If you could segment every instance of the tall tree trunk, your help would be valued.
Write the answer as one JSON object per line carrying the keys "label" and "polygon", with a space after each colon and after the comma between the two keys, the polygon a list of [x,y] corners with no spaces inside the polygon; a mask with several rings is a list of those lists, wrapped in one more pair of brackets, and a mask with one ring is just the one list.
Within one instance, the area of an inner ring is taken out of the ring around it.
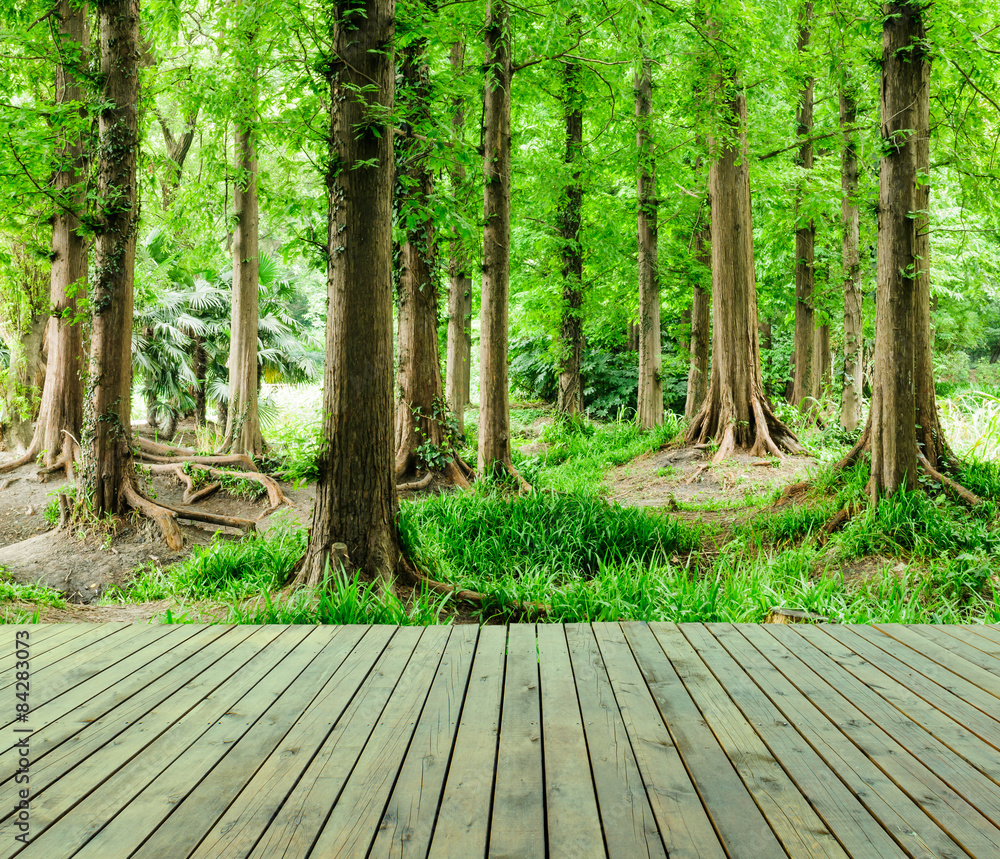
{"label": "tall tree trunk", "polygon": [[392,218],[393,136],[390,124],[394,100],[394,0],[339,0],[333,4],[333,40],[329,70],[331,88],[328,247],[328,310],[324,380],[323,439],[310,542],[296,581],[316,586],[322,582],[336,543],[345,543],[352,567],[368,578],[386,580],[395,572],[399,556],[393,459],[393,421]]}
{"label": "tall tree trunk", "polygon": [[[456,464],[447,428],[438,343],[437,286],[434,277],[434,223],[431,213],[433,182],[424,147],[411,133],[402,142],[405,166],[404,198],[397,201],[407,226],[405,240],[401,250],[402,264],[399,283],[398,362],[397,389],[400,397],[396,407],[395,438],[395,474],[397,478],[428,463],[421,463],[418,448],[426,443],[447,451],[448,460],[444,468],[434,465],[450,481],[467,487],[468,482]],[[401,69],[407,104],[405,108],[409,127],[423,128],[429,123],[431,99],[429,73],[425,58],[426,39],[416,38],[409,41],[402,53]]]}
{"label": "tall tree trunk", "polygon": [[[229,401],[223,450],[258,457],[264,453],[264,443],[259,423],[258,398],[259,248],[258,178],[254,117],[257,109],[256,62],[241,56],[238,62],[241,75],[247,77],[245,94],[236,123],[236,165],[233,195],[236,224],[232,245],[233,265],[229,367]],[[240,46],[240,51],[253,52],[255,36],[252,32],[245,34],[246,46]]]}
{"label": "tall tree trunk", "polygon": [[[581,243],[581,226],[583,191],[582,180],[583,120],[583,93],[581,84],[582,68],[577,60],[567,60],[563,67],[564,92],[563,97],[566,148],[564,159],[570,177],[563,191],[559,225],[562,244],[562,274],[563,288],[557,409],[563,414],[574,415],[583,409],[581,370],[583,346],[583,255]],[[579,13],[572,13],[569,22],[570,35],[579,35],[580,23]]]}
{"label": "tall tree trunk", "polygon": [[843,292],[844,296],[844,378],[841,405],[840,424],[851,432],[859,426],[861,412],[864,358],[863,353],[863,325],[860,257],[860,229],[858,200],[858,162],[853,127],[857,119],[857,107],[852,94],[847,86],[842,86],[839,94],[840,108],[840,121],[843,137],[841,180],[842,198],[842,261],[844,272]]}
{"label": "tall tree trunk", "polygon": [[821,402],[830,394],[832,361],[830,335],[830,326],[827,322],[817,326],[814,331],[813,346],[814,365],[813,370],[813,386],[811,395],[816,401]]}
{"label": "tall tree trunk", "polygon": [[[684,416],[689,420],[693,419],[701,407],[707,393],[709,378],[710,316],[711,298],[702,281],[702,272],[697,270],[698,278],[694,284],[691,311],[690,364]],[[705,221],[698,229],[694,239],[696,261],[710,273],[712,264],[711,225]]]}
{"label": "tall tree trunk", "polygon": [[930,210],[930,83],[931,57],[927,55],[922,63],[918,104],[918,122],[914,130],[917,179],[915,193],[915,266],[918,272],[914,324],[914,372],[916,437],[918,447],[933,468],[953,470],[954,456],[947,443],[939,420],[933,372],[933,347],[934,337],[931,324],[929,208]]}
{"label": "tall tree trunk", "polygon": [[[451,242],[449,266],[448,318],[446,369],[446,399],[460,433],[464,434],[464,412],[470,398],[472,285],[466,251],[460,238]],[[464,140],[465,111],[463,101],[457,98],[453,105],[452,125],[455,141]],[[450,60],[454,74],[458,77],[464,66],[465,43],[457,40],[451,45]],[[450,177],[457,206],[460,190],[466,181],[465,167],[457,163],[451,170]]]}
{"label": "tall tree trunk", "polygon": [[[796,260],[795,279],[796,289],[794,350],[794,374],[791,403],[799,407],[805,398],[812,396],[815,387],[813,378],[814,312],[813,306],[815,225],[811,219],[803,220],[799,212],[804,192],[801,188],[796,203]],[[799,147],[798,164],[804,170],[811,170],[813,166],[813,147],[810,139],[813,125],[813,100],[814,82],[812,76],[806,76],[797,110],[797,135],[804,140]],[[811,35],[810,28],[813,6],[811,0],[806,0],[802,11],[798,39],[798,52],[800,57],[808,51]]]}
{"label": "tall tree trunk", "polygon": [[480,418],[478,448],[478,471],[480,475],[492,475],[506,470],[527,486],[511,462],[510,424],[508,382],[508,301],[509,293],[511,136],[510,131],[510,87],[512,75],[511,42],[511,20],[506,0],[489,0],[485,27],[484,148],[484,218],[482,284],[480,323],[481,356],[480,363]]}
{"label": "tall tree trunk", "polygon": [[914,339],[918,300],[920,265],[914,215],[919,208],[917,139],[920,135],[921,107],[925,54],[925,32],[919,5],[907,2],[887,3],[883,32],[881,100],[882,155],[880,169],[876,326],[874,382],[871,404],[871,444],[872,466],[870,488],[873,500],[903,488],[914,489],[917,484],[917,448],[914,429],[916,418],[914,388]]}
{"label": "tall tree trunk", "polygon": [[89,380],[91,397],[88,402],[84,438],[84,489],[97,515],[117,515],[133,507],[156,519],[171,549],[180,550],[183,542],[173,514],[142,497],[138,489],[131,444],[131,352],[135,247],[139,211],[137,191],[139,63],[139,0],[104,0],[99,7],[100,42],[100,70],[103,88],[98,130],[97,197],[101,219],[96,238],[95,267],[91,299],[92,317]]}
{"label": "tall tree trunk", "polygon": [[179,136],[175,137],[166,120],[160,113],[156,111],[156,116],[161,128],[162,133],[169,163],[161,180],[162,204],[164,211],[169,209],[180,183],[184,163],[193,141],[199,112],[197,107],[190,111],[185,119],[185,125]]}
{"label": "tall tree trunk", "polygon": [[722,139],[709,141],[713,157],[709,175],[712,229],[711,237],[712,253],[713,349],[709,390],[702,408],[691,423],[686,437],[690,443],[705,443],[714,438],[719,446],[714,461],[722,460],[739,449],[748,449],[751,455],[778,454],[801,451],[795,435],[777,419],[763,392],[759,347],[746,129],[746,96],[737,80],[722,78],[718,100],[727,133]]}
{"label": "tall tree trunk", "polygon": [[646,429],[662,425],[664,412],[661,366],[659,287],[657,255],[657,205],[655,185],[655,157],[652,136],[649,130],[652,96],[652,60],[644,56],[641,70],[635,81],[635,106],[638,160],[637,191],[638,274],[639,288],[639,365],[637,419],[639,426]]}

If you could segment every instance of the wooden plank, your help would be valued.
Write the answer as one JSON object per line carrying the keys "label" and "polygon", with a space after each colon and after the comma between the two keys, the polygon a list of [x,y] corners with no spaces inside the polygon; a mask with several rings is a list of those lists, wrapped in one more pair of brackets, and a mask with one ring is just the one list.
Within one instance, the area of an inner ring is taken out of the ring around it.
{"label": "wooden plank", "polygon": [[403,857],[423,857],[427,855],[448,768],[448,763],[457,731],[480,629],[472,624],[462,624],[454,627],[446,650],[395,785],[368,855],[369,859],[399,859]]}
{"label": "wooden plank", "polygon": [[[925,763],[996,825],[1000,822],[1000,794],[997,783],[970,763],[968,757],[977,760],[980,767],[1000,775],[1000,753],[980,741],[921,699],[866,663],[850,651],[827,638],[831,648],[828,656],[812,645],[804,634],[780,636],[772,631],[798,659],[910,751],[919,760]],[[854,657],[867,681],[862,682],[838,663],[841,658],[848,660]],[[949,747],[938,735],[948,737],[957,748]]]}
{"label": "wooden plank", "polygon": [[[75,626],[80,628],[80,624],[24,624],[20,625],[0,624],[0,677],[7,671],[11,670],[17,660],[15,648],[16,632],[27,631],[31,658],[40,656],[52,649],[64,639],[73,635]],[[8,682],[8,678],[3,678],[1,688],[5,688]],[[76,634],[81,634],[84,630],[76,628]]]}
{"label": "wooden plank", "polygon": [[444,791],[428,855],[432,857],[485,856],[488,836],[502,703],[507,634],[505,627],[489,626],[481,629],[456,739],[450,762]]}
{"label": "wooden plank", "polygon": [[609,623],[594,623],[593,627],[623,722],[665,847],[670,857],[705,857],[709,859],[725,859],[725,853],[681,758],[651,696],[620,626]]}
{"label": "wooden plank", "polygon": [[311,852],[313,856],[334,857],[365,856],[370,848],[417,724],[449,643],[451,626],[432,626],[425,630],[362,753],[334,805]]}
{"label": "wooden plank", "polygon": [[932,635],[921,634],[903,625],[897,624],[879,624],[872,627],[912,649],[919,655],[945,668],[959,677],[993,696],[995,700],[990,707],[994,712],[1000,708],[1000,673],[994,673],[1000,666],[1000,662],[986,659],[990,666],[985,668],[978,663],[985,654],[976,655],[977,651],[966,654],[963,648],[947,646],[933,640]]}
{"label": "wooden plank", "polygon": [[608,855],[612,857],[667,857],[637,765],[593,630],[588,624],[570,624],[565,627],[583,721]]}
{"label": "wooden plank", "polygon": [[[991,696],[928,659],[920,659],[918,654],[883,634],[864,627],[851,625],[824,628],[828,635],[840,642],[917,693],[924,699],[996,748],[1000,749],[1000,723],[968,697],[973,695],[982,706]],[[879,640],[886,646],[878,647]]]}
{"label": "wooden plank", "polygon": [[129,653],[123,649],[117,661],[101,670],[86,681],[73,685],[32,710],[31,723],[37,727],[34,738],[36,744],[35,761],[39,760],[57,744],[103,716],[119,703],[176,662],[177,655],[171,651],[178,647],[177,654],[192,654],[204,643],[218,636],[222,631],[217,631],[212,635],[204,635],[205,627],[190,626],[190,628],[178,627],[178,633],[159,637]]}
{"label": "wooden plank", "polygon": [[[375,667],[304,772],[249,855],[255,857],[281,856],[285,859],[304,857],[310,852],[335,802],[354,767],[404,671],[423,632],[423,628],[403,627],[396,632]],[[196,855],[204,855],[200,848]]]}
{"label": "wooden plank", "polygon": [[[129,855],[170,816],[208,773],[224,762],[234,781],[247,777],[247,769],[260,763],[261,743],[275,745],[339,665],[333,641],[339,628],[309,628],[298,645],[219,719],[138,794],[74,856],[78,859],[98,859]],[[343,635],[348,644],[343,653],[363,634],[355,628],[345,628]],[[216,820],[202,817],[201,832],[207,831]],[[230,757],[243,763],[240,771],[234,770]],[[292,629],[302,635],[302,627]],[[247,751],[254,753],[248,761]]]}
{"label": "wooden plank", "polygon": [[[954,647],[957,640],[963,645],[961,652],[965,654],[971,650],[983,655],[991,662],[993,667],[988,669],[1000,673],[1000,643],[989,636],[981,634],[976,627],[961,625],[941,624],[929,625],[920,625],[917,631],[930,635],[937,641],[944,646]],[[986,663],[977,663],[984,667],[988,667]]]}
{"label": "wooden plank", "polygon": [[[848,803],[852,800],[821,760],[784,720],[776,709],[767,705],[760,694],[752,691],[744,674],[700,624],[657,624],[649,625],[671,662],[747,786],[775,834],[791,857],[846,855],[823,820],[809,803],[815,801],[835,808],[838,802]],[[720,681],[720,674],[726,678],[725,686]],[[804,797],[800,785],[809,792]]]}
{"label": "wooden plank", "polygon": [[89,701],[86,706],[44,726],[32,734],[33,755],[32,778],[33,790],[38,791],[58,778],[96,750],[116,740],[117,736],[179,688],[197,678],[216,661],[253,632],[251,628],[231,630],[225,627],[212,627],[195,637],[189,638],[162,656],[161,660],[147,665],[140,674],[130,698],[125,690],[120,701],[117,689],[109,689]]}
{"label": "wooden plank", "polygon": [[[932,681],[978,709],[988,716],[997,717],[1000,710],[1000,699],[983,689],[979,684],[986,673],[964,660],[960,660],[943,649],[928,642],[925,649],[936,654],[933,659],[883,630],[868,626],[852,626],[847,628],[873,644],[879,649],[919,672]],[[977,683],[967,679],[960,672],[964,664],[969,671],[975,672]]]}
{"label": "wooden plank", "polygon": [[663,721],[669,730],[675,745],[689,770],[707,811],[729,855],[749,859],[770,859],[783,855],[784,851],[741,779],[646,623],[623,623],[626,637]]}
{"label": "wooden plank", "polygon": [[560,624],[540,624],[537,629],[541,699],[542,735],[545,768],[545,798],[548,856],[576,856],[580,859],[606,856],[595,790],[581,712],[564,627]]}
{"label": "wooden plank", "polygon": [[545,845],[540,700],[536,636],[534,624],[511,624],[508,628],[509,636],[489,846],[489,857],[544,856]]}
{"label": "wooden plank", "polygon": [[[114,742],[102,746],[45,789],[40,802],[32,808],[32,842],[21,855],[51,858],[70,841],[77,844],[93,821],[104,821],[119,809],[126,799],[138,792],[217,719],[283,655],[285,646],[277,644],[267,645],[284,632],[290,644],[294,638],[282,629],[256,628],[224,661],[215,663],[211,669],[119,735]],[[78,827],[71,833],[66,825],[52,826],[81,802],[87,813],[77,820]],[[6,832],[7,823],[0,827],[0,840]],[[34,767],[31,780],[35,784]]]}
{"label": "wooden plank", "polygon": [[[740,662],[858,797],[860,801],[910,855],[937,856],[962,855],[955,842],[971,852],[992,851],[988,834],[991,824],[873,721],[777,642],[797,642],[794,632],[770,634],[762,629],[739,628],[744,640]],[[862,846],[844,841],[850,854],[865,850]],[[737,632],[733,631],[731,647],[736,647]],[[746,640],[757,646],[752,656]],[[721,629],[715,633],[722,640],[727,631]]]}
{"label": "wooden plank", "polygon": [[[50,697],[64,690],[49,680],[57,671],[61,671],[68,666],[78,664],[85,659],[79,655],[86,650],[93,648],[92,654],[97,654],[108,647],[107,638],[123,633],[124,624],[105,623],[93,625],[78,625],[83,627],[79,634],[63,640],[53,648],[31,659],[32,664],[31,669],[33,679],[39,683],[39,693],[45,696],[38,704],[42,703]],[[4,678],[4,684],[0,689],[5,689],[15,682],[13,676],[8,674]]]}
{"label": "wooden plank", "polygon": [[247,856],[333,728],[348,707],[392,637],[393,628],[375,627],[367,630],[359,643],[347,654],[331,654],[331,660],[344,660],[301,715],[295,714],[292,727],[272,745],[264,741],[236,751],[239,756],[212,771],[178,809],[134,855],[134,859],[180,859],[192,854],[209,857]]}
{"label": "wooden plank", "polygon": [[[877,647],[854,626],[823,626],[823,633],[844,645],[875,667],[918,695],[957,723],[970,731],[996,749],[1000,750],[1000,724],[963,699],[959,693],[941,686],[916,669]],[[892,642],[889,638],[880,633],[874,633],[877,637]],[[944,674],[955,676],[941,669]]]}

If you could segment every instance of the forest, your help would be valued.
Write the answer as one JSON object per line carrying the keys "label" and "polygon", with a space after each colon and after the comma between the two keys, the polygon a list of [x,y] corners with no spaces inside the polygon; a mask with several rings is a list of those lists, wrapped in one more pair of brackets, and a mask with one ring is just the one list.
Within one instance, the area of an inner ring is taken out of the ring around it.
{"label": "forest", "polygon": [[4,622],[154,619],[163,622],[415,624],[531,620],[1000,622],[1000,12],[966,0],[591,0],[536,3],[406,0],[2,0],[0,14],[0,594]]}

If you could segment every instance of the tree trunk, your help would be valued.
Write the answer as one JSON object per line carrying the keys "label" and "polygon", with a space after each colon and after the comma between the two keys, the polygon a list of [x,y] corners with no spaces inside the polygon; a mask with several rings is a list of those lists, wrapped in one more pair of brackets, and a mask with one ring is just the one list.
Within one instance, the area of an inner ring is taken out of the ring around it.
{"label": "tree trunk", "polygon": [[514,475],[526,486],[511,462],[510,426],[508,383],[508,316],[510,229],[510,87],[512,75],[511,44],[511,21],[506,0],[489,0],[485,27],[484,150],[484,216],[482,286],[480,321],[481,358],[480,363],[480,415],[477,471],[484,477],[504,470]]}
{"label": "tree trunk", "polygon": [[859,207],[857,199],[858,187],[858,167],[856,145],[852,129],[857,119],[857,108],[852,94],[845,85],[840,91],[840,121],[843,137],[841,182],[842,188],[842,260],[844,272],[844,377],[841,406],[840,424],[847,430],[854,431],[860,424],[864,359],[863,352],[863,326],[861,280]]}
{"label": "tree trunk", "polygon": [[[805,191],[801,187],[796,204],[796,234],[795,303],[794,373],[791,404],[801,406],[803,399],[812,396],[815,388],[813,376],[814,354],[814,261],[815,225],[811,219],[803,220],[799,213]],[[813,123],[813,100],[814,82],[812,76],[806,76],[797,111],[797,134],[803,140],[799,149],[798,164],[804,171],[813,169],[813,148],[811,138]],[[803,8],[798,39],[798,52],[801,57],[808,49],[811,35],[810,26],[813,5],[811,0],[806,0]]]}
{"label": "tree trunk", "polygon": [[[395,521],[397,508],[393,464],[393,412],[392,227],[393,135],[390,123],[394,102],[394,0],[337,1],[333,5],[333,40],[329,70],[331,88],[328,251],[328,310],[324,380],[323,441],[310,542],[296,581],[316,586],[323,582],[336,543],[345,543],[351,566],[366,577],[387,581],[395,571],[400,553]],[[336,563],[330,573],[341,574]]]}
{"label": "tree trunk", "polygon": [[830,326],[828,322],[816,327],[814,331],[813,346],[814,365],[813,370],[813,387],[811,395],[817,402],[821,402],[830,394],[831,382],[831,367],[832,361],[830,335]]}
{"label": "tree trunk", "polygon": [[[258,398],[259,249],[258,177],[254,121],[257,106],[256,67],[253,61],[240,61],[240,72],[246,79],[247,94],[240,107],[241,114],[236,121],[236,166],[233,196],[236,224],[232,243],[233,265],[229,367],[229,401],[223,451],[258,457],[264,453],[264,443],[259,423]],[[252,49],[255,35],[246,33],[248,49]]]}
{"label": "tree trunk", "polygon": [[[410,133],[401,141],[405,163],[402,199],[396,200],[403,219],[408,224],[401,252],[402,263],[399,284],[398,349],[399,365],[397,383],[399,398],[396,408],[395,435],[395,473],[397,480],[409,472],[433,463],[420,461],[419,446],[427,444],[453,455],[446,426],[438,341],[437,287],[434,277],[434,223],[431,214],[433,183],[423,144]],[[406,114],[408,127],[425,128],[430,120],[430,80],[425,58],[426,39],[411,39],[402,51],[401,72],[406,95]],[[442,470],[454,477],[454,466]]]}
{"label": "tree trunk", "polygon": [[[698,278],[694,284],[691,311],[690,363],[685,410],[685,417],[690,421],[698,413],[707,393],[709,378],[710,316],[711,298],[701,279],[702,273],[699,266],[697,270]],[[711,241],[711,225],[706,222],[700,226],[694,240],[696,261],[710,272],[712,264]]]}
{"label": "tree trunk", "polygon": [[[562,246],[562,275],[563,287],[557,410],[564,414],[575,415],[583,409],[581,370],[583,346],[583,255],[581,243],[581,226],[583,191],[582,180],[583,118],[582,68],[577,60],[565,61],[563,69],[564,89],[563,99],[566,147],[564,161],[571,177],[564,189],[559,224]],[[580,23],[579,13],[572,13],[569,22],[570,35],[579,35]]]}
{"label": "tree trunk", "polygon": [[719,446],[714,459],[718,462],[739,449],[748,449],[752,456],[802,451],[795,436],[776,417],[763,392],[759,347],[746,130],[746,97],[737,80],[720,80],[719,105],[728,132],[723,139],[709,142],[713,157],[709,175],[711,218],[713,329],[712,363],[709,390],[703,406],[690,425],[687,436],[689,443],[705,443],[714,438]]}
{"label": "tree trunk", "polygon": [[[449,268],[448,322],[446,368],[446,397],[449,409],[453,415],[460,433],[464,435],[464,418],[465,406],[470,402],[470,386],[472,285],[466,251],[461,240],[457,238],[451,242]],[[453,105],[452,127],[456,141],[464,140],[464,105],[461,99],[456,99]],[[460,74],[464,65],[465,44],[460,40],[451,45],[450,61],[456,77]],[[456,204],[458,206],[459,189],[463,187],[466,177],[465,167],[457,163],[451,170],[450,176]]]}
{"label": "tree trunk", "polygon": [[939,420],[933,372],[933,345],[934,339],[931,323],[929,210],[930,206],[930,128],[929,105],[931,58],[926,55],[922,64],[918,102],[918,123],[914,128],[917,179],[915,193],[915,266],[918,272],[914,324],[914,373],[916,438],[918,447],[931,466],[938,471],[953,469],[954,456],[947,443]]}
{"label": "tree trunk", "polygon": [[902,488],[913,489],[917,484],[917,448],[914,429],[916,419],[914,389],[914,340],[920,263],[913,213],[919,209],[917,141],[920,135],[921,111],[919,105],[922,93],[925,58],[925,32],[919,5],[903,2],[889,2],[884,22],[881,91],[882,155],[880,165],[877,294],[874,383],[871,404],[871,445],[872,469],[869,487],[873,500]]}
{"label": "tree trunk", "polygon": [[199,112],[197,107],[187,115],[184,127],[179,137],[175,137],[164,117],[157,112],[156,116],[160,125],[169,162],[161,182],[162,198],[162,206],[165,211],[169,209],[180,183],[183,165],[192,144]]}
{"label": "tree trunk", "polygon": [[639,335],[640,329],[638,322],[629,321],[627,329],[627,343],[626,347],[629,352],[638,352],[640,339]]}
{"label": "tree trunk", "polygon": [[157,519],[171,548],[177,550],[183,545],[173,515],[138,496],[131,442],[131,353],[135,243],[138,221],[137,185],[139,65],[139,0],[107,0],[99,6],[100,39],[100,70],[103,88],[100,114],[96,192],[101,219],[96,238],[95,265],[91,302],[92,320],[89,377],[91,396],[87,406],[84,452],[84,488],[96,515],[117,515],[135,506]]}
{"label": "tree trunk", "polygon": [[[44,381],[45,365],[42,352],[48,318],[39,307],[39,312],[30,314],[28,318],[20,320],[20,336],[8,344],[10,349],[10,362],[6,376],[5,409],[6,413],[3,430],[3,441],[8,451],[26,451],[31,445],[37,410]],[[33,287],[25,286],[26,292],[34,292]]]}
{"label": "tree trunk", "polygon": [[661,367],[659,284],[657,265],[657,204],[655,186],[655,157],[653,140],[649,130],[652,96],[652,60],[644,56],[641,71],[637,76],[635,84],[635,112],[637,127],[638,175],[637,180],[637,213],[639,304],[639,365],[637,419],[639,426],[646,429],[662,425],[664,412]]}
{"label": "tree trunk", "polygon": [[193,394],[194,404],[194,417],[196,426],[203,426],[206,421],[206,382],[207,358],[203,339],[197,335],[194,339],[193,360],[193,371],[195,379]]}

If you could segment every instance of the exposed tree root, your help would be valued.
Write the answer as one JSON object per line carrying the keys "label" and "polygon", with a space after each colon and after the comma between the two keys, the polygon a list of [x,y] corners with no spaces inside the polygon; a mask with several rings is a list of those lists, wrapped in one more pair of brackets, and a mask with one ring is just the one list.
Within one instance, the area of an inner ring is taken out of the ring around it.
{"label": "exposed tree root", "polygon": [[176,512],[162,504],[155,503],[141,494],[133,483],[134,475],[131,479],[127,480],[123,489],[123,494],[129,506],[156,522],[159,526],[165,541],[172,551],[181,551],[183,547],[183,539],[176,521]]}
{"label": "exposed tree root", "polygon": [[781,507],[792,503],[801,496],[807,493],[812,487],[812,483],[808,481],[803,481],[787,486],[782,492],[779,498],[774,502],[773,507]]}
{"label": "exposed tree root", "polygon": [[170,505],[163,502],[157,502],[157,505],[168,511],[176,517],[184,518],[193,521],[198,521],[221,526],[244,529],[252,532],[256,530],[255,521],[238,517],[234,517],[197,510],[185,507]]}
{"label": "exposed tree root", "polygon": [[136,457],[136,462],[162,464],[183,464],[188,463],[198,465],[219,466],[224,465],[241,466],[251,473],[258,473],[259,470],[251,458],[241,454],[236,454],[221,456],[201,456],[197,455],[185,456],[164,456],[142,453]]}
{"label": "exposed tree root", "polygon": [[412,482],[397,484],[397,492],[410,491],[418,491],[429,486],[433,479],[433,471],[428,471],[422,479]]}
{"label": "exposed tree root", "polygon": [[220,489],[221,484],[213,483],[200,489],[196,487],[194,480],[191,475],[185,473],[181,464],[154,464],[146,466],[152,474],[172,474],[186,486],[182,501],[184,505],[196,503],[212,495]]}
{"label": "exposed tree root", "polygon": [[817,541],[820,546],[825,545],[828,540],[830,535],[842,529],[860,510],[860,506],[849,504],[839,511],[820,528],[817,537]]}
{"label": "exposed tree root", "polygon": [[521,492],[530,493],[534,491],[533,487],[525,479],[520,473],[509,458],[505,458],[494,463],[494,474],[496,475],[501,469],[505,471],[517,481]]}
{"label": "exposed tree root", "polygon": [[750,396],[749,403],[752,420],[737,420],[736,406],[731,399],[724,401],[720,399],[713,379],[713,384],[699,412],[692,421],[685,440],[694,447],[708,445],[712,437],[718,441],[719,447],[712,460],[717,463],[731,456],[738,450],[747,450],[750,456],[762,456],[770,454],[783,459],[789,454],[801,454],[806,453],[796,437],[774,414],[770,405],[762,394]]}
{"label": "exposed tree root", "polygon": [[24,454],[19,458],[0,464],[0,474],[8,473],[31,463],[35,460],[40,450],[41,442],[40,434],[36,433],[37,438],[33,439]]}
{"label": "exposed tree root", "polygon": [[971,507],[975,507],[982,503],[982,499],[955,481],[939,472],[932,466],[923,452],[918,449],[917,455],[918,461],[927,475],[937,482],[941,484],[946,492]]}
{"label": "exposed tree root", "polygon": [[[451,595],[455,600],[471,603],[481,607],[490,600],[488,596],[475,591],[457,588],[453,585],[431,579],[424,574],[413,564],[401,556],[400,563],[401,580],[415,589],[425,588],[434,592]],[[515,612],[526,617],[539,617],[548,615],[551,611],[551,607],[545,603],[531,602],[527,603],[515,603],[512,607]]]}

